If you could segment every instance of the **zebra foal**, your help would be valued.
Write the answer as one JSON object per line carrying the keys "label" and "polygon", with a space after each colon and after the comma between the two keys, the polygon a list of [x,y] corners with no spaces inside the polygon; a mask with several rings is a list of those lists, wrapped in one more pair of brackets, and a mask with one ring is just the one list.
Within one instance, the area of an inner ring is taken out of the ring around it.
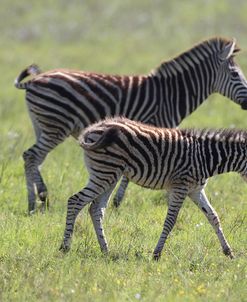
{"label": "zebra foal", "polygon": [[204,190],[208,178],[218,174],[234,171],[240,173],[246,181],[247,177],[247,132],[239,130],[184,130],[159,128],[122,118],[114,118],[99,122],[88,127],[79,138],[79,142],[84,150],[85,161],[89,174],[89,179],[87,184],[81,191],[69,198],[68,203],[66,223],[63,242],[60,248],[64,251],[69,250],[75,221],[78,214],[86,204],[91,204],[89,210],[101,250],[107,253],[108,247],[103,228],[103,218],[108,199],[117,182],[123,175],[136,184],[150,189],[166,189],[168,193],[168,209],[162,232],[153,254],[155,259],[159,258],[167,238],[175,224],[180,209],[187,195],[194,202],[205,215],[217,234],[224,254],[233,257],[231,248],[224,235],[218,215],[207,198]]}
{"label": "zebra foal", "polygon": [[[37,66],[31,66],[26,69],[16,78],[15,87],[26,90],[26,101],[35,132],[36,138],[36,143],[23,153],[25,171],[28,194],[28,206],[30,214],[35,211],[36,203],[36,192],[44,207],[48,194],[47,188],[39,169],[49,152],[66,139],[70,135],[77,139],[80,132],[89,125],[106,117],[121,116],[162,127],[172,128],[178,126],[184,118],[193,112],[211,94],[217,92],[229,98],[243,108],[247,110],[247,82],[240,68],[234,61],[234,57],[240,50],[237,46],[235,40],[229,40],[218,37],[204,41],[178,56],[162,64],[150,73],[146,75],[125,76],[101,74],[74,70],[58,69],[41,73]],[[115,205],[119,205],[129,181],[124,177],[114,201]],[[35,76],[25,83],[20,82],[29,75]]]}

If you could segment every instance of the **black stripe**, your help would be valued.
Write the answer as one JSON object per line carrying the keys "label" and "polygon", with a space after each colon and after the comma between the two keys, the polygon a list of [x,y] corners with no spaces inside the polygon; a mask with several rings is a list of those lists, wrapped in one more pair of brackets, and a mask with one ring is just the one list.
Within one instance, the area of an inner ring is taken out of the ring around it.
{"label": "black stripe", "polygon": [[[134,76],[132,80],[132,83],[130,97],[128,105],[129,105],[126,111],[125,116],[130,118],[134,118],[135,117],[135,113],[130,116],[130,113],[132,109],[133,104],[140,101],[140,96],[139,99],[135,99],[137,98],[137,93],[140,88],[139,87],[139,81],[140,77],[138,76]],[[139,108],[138,105],[137,108]],[[123,101],[124,103],[124,100]]]}
{"label": "black stripe", "polygon": [[[95,181],[91,178],[90,177],[90,182],[91,182],[95,185],[100,188],[104,191],[105,191],[105,187],[102,185],[100,185],[102,184]],[[96,177],[98,178],[97,175]],[[107,180],[106,181],[107,183]]]}
{"label": "black stripe", "polygon": [[[45,103],[38,102],[35,100],[35,96],[34,98],[27,96],[27,101],[35,106],[36,106],[43,109],[48,112],[54,112],[55,114],[60,116],[60,115],[74,123],[74,121],[68,114],[67,116],[64,112],[54,109],[56,108],[52,105],[56,105],[56,106],[64,109],[68,112],[79,118],[81,117],[79,115],[78,117],[78,112],[72,108],[72,107],[67,104],[62,103],[58,100],[53,97],[48,96],[40,93],[35,90],[31,89],[28,90],[33,94],[33,95],[42,99],[44,99],[45,102],[51,103],[51,106],[45,104]],[[39,113],[37,112],[35,112],[35,108],[33,109],[32,109],[35,114],[39,115]]]}
{"label": "black stripe", "polygon": [[[176,84],[175,77],[174,78],[174,87],[173,85],[174,93],[174,99],[177,104],[178,104],[179,108],[180,119],[184,119],[184,118],[186,115],[186,94],[185,90],[184,83],[181,73],[177,73],[176,78],[177,78],[178,88],[178,92],[177,94],[175,82]],[[173,116],[175,115],[175,111],[174,110]]]}
{"label": "black stripe", "polygon": [[123,114],[124,110],[126,106],[126,101],[128,92],[128,88],[130,84],[130,80],[128,76],[126,76],[122,78],[124,83],[121,82],[121,86],[120,86],[122,90],[122,97],[120,103],[120,114]]}
{"label": "black stripe", "polygon": [[[64,88],[58,85],[52,83],[46,84],[48,83],[38,83],[37,86],[45,87],[46,89],[48,88],[57,92],[61,97],[65,97],[66,98],[70,101],[77,107],[81,109],[89,119],[92,122],[96,121],[95,117],[94,116],[83,101],[86,97],[83,93],[82,95],[82,99],[77,99],[73,94],[69,92]],[[39,93],[35,90],[31,89],[27,89],[29,90],[41,97],[45,100],[61,107],[66,109],[69,112],[77,116],[81,121],[84,125],[86,125],[85,121],[83,121],[81,116],[79,116],[77,111],[74,109],[67,103],[66,104],[59,101],[59,97],[57,98],[51,97],[44,94]],[[105,116],[101,114],[101,118]],[[88,103],[88,99],[86,99],[87,101]]]}

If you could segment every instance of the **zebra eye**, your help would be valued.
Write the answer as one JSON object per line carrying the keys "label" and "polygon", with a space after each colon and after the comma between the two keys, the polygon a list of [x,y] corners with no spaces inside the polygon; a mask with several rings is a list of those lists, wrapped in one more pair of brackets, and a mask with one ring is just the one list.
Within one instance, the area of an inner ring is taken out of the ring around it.
{"label": "zebra eye", "polygon": [[237,71],[233,71],[232,73],[231,71],[231,76],[234,78],[238,78],[239,77],[239,73]]}

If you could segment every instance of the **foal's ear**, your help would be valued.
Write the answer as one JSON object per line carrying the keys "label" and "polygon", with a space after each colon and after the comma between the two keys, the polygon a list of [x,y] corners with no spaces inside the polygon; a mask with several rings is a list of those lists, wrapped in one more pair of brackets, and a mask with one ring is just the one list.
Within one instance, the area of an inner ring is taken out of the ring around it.
{"label": "foal's ear", "polygon": [[239,51],[240,51],[240,48],[236,47],[236,40],[234,37],[229,43],[225,44],[225,45],[220,54],[220,57],[223,61],[228,59],[232,56]]}

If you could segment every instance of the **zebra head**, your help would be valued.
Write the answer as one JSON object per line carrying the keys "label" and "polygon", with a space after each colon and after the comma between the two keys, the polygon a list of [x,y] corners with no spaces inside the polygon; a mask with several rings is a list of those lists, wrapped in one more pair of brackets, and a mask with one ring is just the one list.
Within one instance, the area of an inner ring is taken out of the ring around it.
{"label": "zebra head", "polygon": [[235,39],[231,40],[233,41],[229,41],[223,45],[223,47],[219,53],[217,60],[219,65],[216,76],[215,87],[215,91],[229,98],[241,106],[242,109],[247,109],[247,81],[242,71],[238,65],[234,62],[234,58],[235,54],[241,50],[236,45]]}

